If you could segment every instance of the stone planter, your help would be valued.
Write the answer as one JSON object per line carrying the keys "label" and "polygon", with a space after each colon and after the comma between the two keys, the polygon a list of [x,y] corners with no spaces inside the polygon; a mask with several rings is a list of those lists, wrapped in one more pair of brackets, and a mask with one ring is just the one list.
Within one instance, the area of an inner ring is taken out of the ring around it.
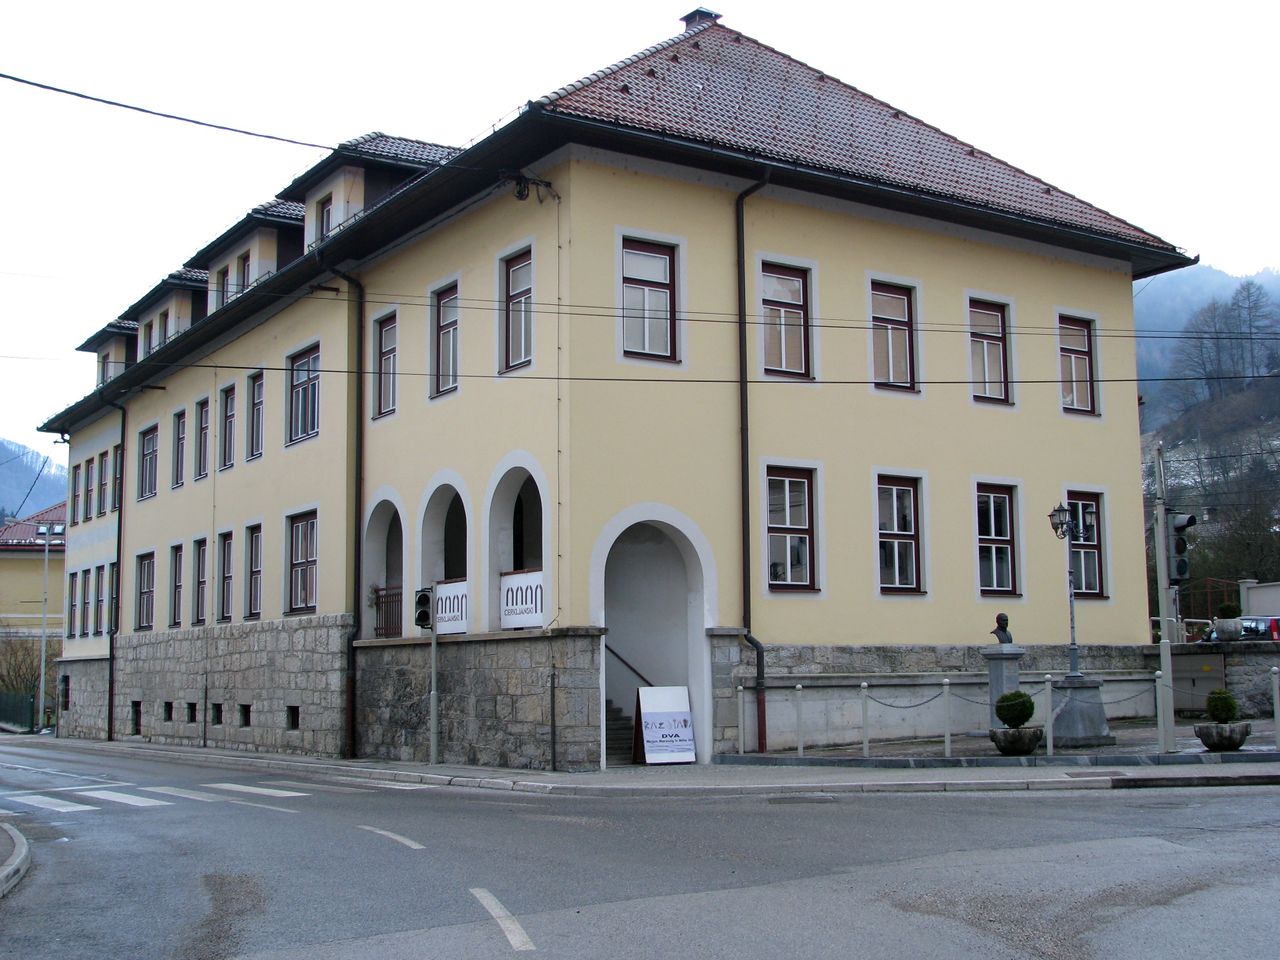
{"label": "stone planter", "polygon": [[1241,638],[1243,631],[1243,621],[1239,618],[1219,618],[1214,621],[1215,636],[1218,641],[1236,641]]}
{"label": "stone planter", "polygon": [[989,737],[1003,756],[1023,756],[1030,755],[1039,744],[1043,735],[1043,726],[1025,726],[1017,728],[990,728]]}
{"label": "stone planter", "polygon": [[1195,724],[1193,730],[1207,751],[1214,752],[1235,751],[1241,749],[1251,732],[1251,723],[1243,721],[1228,723],[1211,723]]}

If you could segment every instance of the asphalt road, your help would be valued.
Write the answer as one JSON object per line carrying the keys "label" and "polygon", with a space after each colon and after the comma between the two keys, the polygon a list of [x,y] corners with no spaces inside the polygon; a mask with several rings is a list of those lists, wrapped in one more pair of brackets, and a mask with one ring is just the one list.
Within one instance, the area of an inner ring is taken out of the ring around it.
{"label": "asphalt road", "polygon": [[526,951],[563,958],[946,957],[1160,960],[1197,954],[1273,956],[1280,926],[1280,788],[965,794],[896,794],[678,800],[623,800],[508,794],[329,777],[277,776],[73,750],[48,751],[0,740],[0,812],[31,841],[33,869],[0,904],[0,957],[324,960],[506,957]]}

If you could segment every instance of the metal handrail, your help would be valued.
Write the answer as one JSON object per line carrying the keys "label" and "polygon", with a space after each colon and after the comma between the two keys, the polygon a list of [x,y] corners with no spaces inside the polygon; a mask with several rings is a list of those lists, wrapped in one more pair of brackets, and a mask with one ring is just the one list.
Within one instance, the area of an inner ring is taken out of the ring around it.
{"label": "metal handrail", "polygon": [[655,686],[655,684],[646,677],[615,650],[605,643],[605,650],[610,653],[642,681],[645,686]]}

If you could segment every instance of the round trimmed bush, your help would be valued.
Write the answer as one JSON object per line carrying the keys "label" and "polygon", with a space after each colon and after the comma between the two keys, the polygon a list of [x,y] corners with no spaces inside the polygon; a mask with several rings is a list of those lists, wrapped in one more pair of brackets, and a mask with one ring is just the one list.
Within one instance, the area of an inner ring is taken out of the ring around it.
{"label": "round trimmed bush", "polygon": [[1220,688],[1209,692],[1206,701],[1206,714],[1213,723],[1230,723],[1236,720],[1239,714],[1238,701],[1228,689]]}
{"label": "round trimmed bush", "polygon": [[1033,699],[1026,693],[1020,690],[1006,693],[1000,696],[996,702],[995,712],[998,719],[1008,727],[1014,729],[1021,727],[1033,716],[1035,708]]}

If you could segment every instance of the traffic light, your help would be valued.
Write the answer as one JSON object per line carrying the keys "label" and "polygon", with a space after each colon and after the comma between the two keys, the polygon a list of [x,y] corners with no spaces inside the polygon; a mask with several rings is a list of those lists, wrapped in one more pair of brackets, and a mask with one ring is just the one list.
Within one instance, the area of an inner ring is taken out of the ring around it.
{"label": "traffic light", "polygon": [[1168,576],[1170,584],[1183,582],[1189,578],[1188,539],[1185,531],[1196,523],[1196,517],[1192,515],[1172,512],[1168,512],[1166,516],[1168,543]]}
{"label": "traffic light", "polygon": [[415,625],[424,629],[430,629],[432,625],[432,590],[429,586],[417,590],[415,596]]}

